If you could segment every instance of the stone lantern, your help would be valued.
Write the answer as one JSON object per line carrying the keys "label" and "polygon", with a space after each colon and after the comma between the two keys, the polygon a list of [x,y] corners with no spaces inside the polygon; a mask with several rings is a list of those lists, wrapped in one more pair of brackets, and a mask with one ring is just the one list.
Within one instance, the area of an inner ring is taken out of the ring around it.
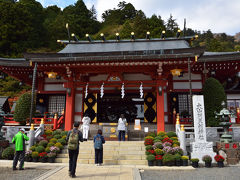
{"label": "stone lantern", "polygon": [[230,121],[230,119],[232,115],[232,113],[226,108],[225,107],[225,102],[222,102],[223,109],[219,112],[221,113],[216,113],[216,117],[220,118],[220,122],[219,125],[223,127],[224,131],[224,134],[221,136],[220,141],[221,142],[227,143],[231,143],[233,141],[232,137],[233,136],[229,134],[229,127],[233,124]]}

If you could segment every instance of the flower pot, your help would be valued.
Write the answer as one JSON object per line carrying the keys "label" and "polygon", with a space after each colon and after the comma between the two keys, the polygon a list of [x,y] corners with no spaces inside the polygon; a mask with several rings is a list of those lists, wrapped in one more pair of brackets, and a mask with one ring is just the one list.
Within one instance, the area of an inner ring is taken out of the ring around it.
{"label": "flower pot", "polygon": [[165,165],[168,166],[174,166],[175,164],[175,162],[173,161],[172,161],[165,162]]}
{"label": "flower pot", "polygon": [[32,157],[32,162],[38,162],[39,158],[40,157],[34,157],[33,159]]}
{"label": "flower pot", "polygon": [[163,166],[163,164],[162,160],[157,160],[156,162],[156,166]]}
{"label": "flower pot", "polygon": [[175,163],[176,166],[181,166],[182,162],[181,164],[181,160],[176,160]]}
{"label": "flower pot", "polygon": [[196,168],[200,167],[199,166],[198,162],[192,162],[192,167]]}
{"label": "flower pot", "polygon": [[188,160],[182,160],[182,165],[184,166],[188,166]]}
{"label": "flower pot", "polygon": [[25,156],[25,161],[28,162],[32,162],[32,157],[31,156],[29,157],[28,155],[26,158]]}
{"label": "flower pot", "polygon": [[40,162],[45,163],[47,162],[47,157],[41,157],[40,160]]}
{"label": "flower pot", "polygon": [[55,157],[48,157],[48,162],[50,163],[54,163],[55,161]]}
{"label": "flower pot", "polygon": [[223,168],[224,166],[224,165],[223,161],[218,161],[217,164],[219,168]]}
{"label": "flower pot", "polygon": [[211,162],[205,162],[205,167],[210,168],[212,164]]}

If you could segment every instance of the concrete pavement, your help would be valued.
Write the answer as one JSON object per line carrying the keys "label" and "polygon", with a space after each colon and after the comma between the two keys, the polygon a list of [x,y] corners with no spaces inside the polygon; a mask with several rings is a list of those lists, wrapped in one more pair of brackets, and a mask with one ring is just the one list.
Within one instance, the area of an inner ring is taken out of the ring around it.
{"label": "concrete pavement", "polygon": [[[76,176],[78,176],[74,179],[89,180],[141,180],[141,177],[139,171],[144,170],[193,170],[195,169],[190,166],[184,167],[169,167],[165,166],[161,167],[149,167],[145,165],[109,165],[97,166],[89,164],[78,164],[77,167],[76,172]],[[37,180],[44,180],[42,179],[51,180],[62,180],[73,179],[68,176],[68,163],[39,163],[25,162],[25,168],[45,168],[46,172],[40,176],[34,179]],[[0,160],[0,167],[12,167],[12,161],[4,160]]]}

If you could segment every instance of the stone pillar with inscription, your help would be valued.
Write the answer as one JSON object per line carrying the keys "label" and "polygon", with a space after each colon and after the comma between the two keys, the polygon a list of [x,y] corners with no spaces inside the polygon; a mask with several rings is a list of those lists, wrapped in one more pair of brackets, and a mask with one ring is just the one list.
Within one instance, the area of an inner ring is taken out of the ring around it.
{"label": "stone pillar with inscription", "polygon": [[193,99],[192,97],[193,103],[193,112],[194,124],[194,128],[195,142],[192,143],[192,149],[191,158],[198,158],[199,160],[199,162],[203,162],[202,159],[202,158],[204,155],[208,155],[212,157],[213,163],[214,161],[214,156],[217,154],[213,152],[213,142],[207,142],[206,137],[205,113],[204,106],[204,100],[203,95],[193,95]]}

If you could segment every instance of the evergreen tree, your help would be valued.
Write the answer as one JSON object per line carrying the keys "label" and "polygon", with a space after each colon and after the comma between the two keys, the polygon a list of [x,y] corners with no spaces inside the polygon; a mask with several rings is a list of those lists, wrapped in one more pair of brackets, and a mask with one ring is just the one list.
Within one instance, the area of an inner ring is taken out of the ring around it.
{"label": "evergreen tree", "polygon": [[226,102],[226,95],[224,91],[224,89],[222,85],[219,81],[214,78],[208,78],[205,83],[202,90],[204,96],[205,112],[206,122],[207,126],[219,126],[219,119],[217,119],[215,118],[216,114],[214,113],[218,113],[222,109],[222,105],[221,104],[223,101]]}
{"label": "evergreen tree", "polygon": [[[20,122],[21,125],[25,125],[26,123],[27,118],[31,117],[30,116],[31,100],[31,93],[26,93],[22,95],[21,95],[19,99],[16,104],[14,115],[13,117],[15,121]],[[34,105],[33,112],[35,112],[35,107]]]}

